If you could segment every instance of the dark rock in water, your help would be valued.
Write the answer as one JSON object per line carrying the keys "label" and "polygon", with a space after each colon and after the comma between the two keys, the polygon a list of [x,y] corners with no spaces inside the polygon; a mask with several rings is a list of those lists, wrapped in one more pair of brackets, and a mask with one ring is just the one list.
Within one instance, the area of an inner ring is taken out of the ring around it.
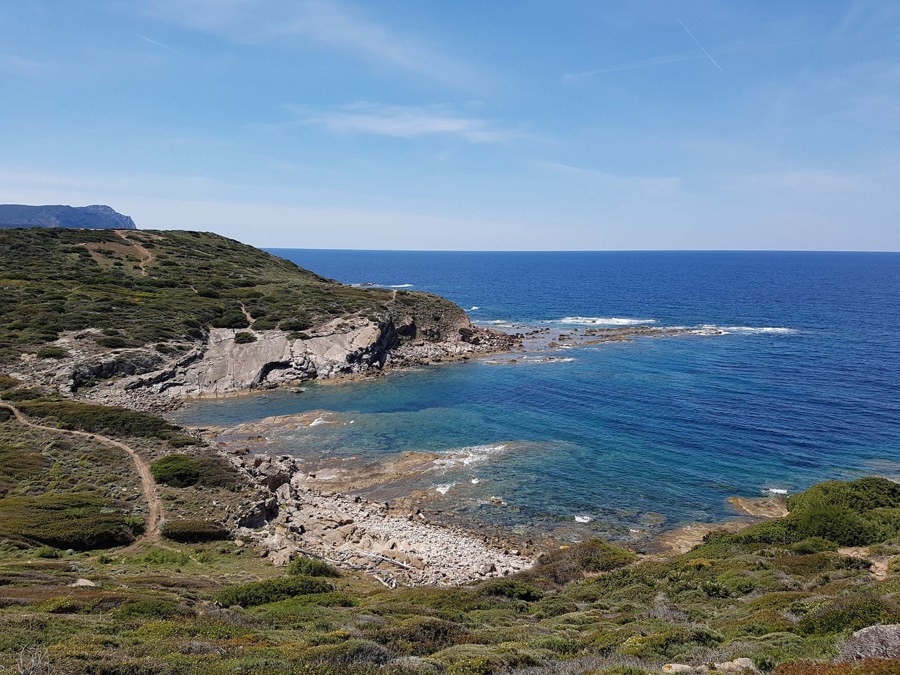
{"label": "dark rock in water", "polygon": [[3,204],[0,208],[0,228],[40,227],[48,228],[121,229],[137,229],[131,217],[119,213],[107,205],[95,205],[80,207],[61,205],[32,206],[27,205]]}

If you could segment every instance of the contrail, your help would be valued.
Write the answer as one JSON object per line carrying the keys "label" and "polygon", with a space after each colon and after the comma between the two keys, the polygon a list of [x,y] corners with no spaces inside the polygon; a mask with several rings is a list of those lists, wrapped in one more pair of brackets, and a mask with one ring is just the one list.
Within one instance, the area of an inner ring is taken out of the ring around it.
{"label": "contrail", "polygon": [[145,41],[149,43],[159,47],[170,51],[176,53],[180,53],[178,50],[168,45],[158,41],[150,38],[141,34],[135,34],[140,38]]}
{"label": "contrail", "polygon": [[723,72],[722,68],[688,28],[681,20],[682,19],[676,17],[678,22],[687,33],[694,42],[702,51],[708,58],[715,67],[721,72]]}

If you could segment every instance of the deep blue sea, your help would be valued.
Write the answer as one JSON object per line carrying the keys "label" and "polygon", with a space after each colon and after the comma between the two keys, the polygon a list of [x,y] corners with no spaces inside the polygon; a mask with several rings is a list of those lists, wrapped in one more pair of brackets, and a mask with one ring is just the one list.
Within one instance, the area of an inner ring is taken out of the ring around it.
{"label": "deep blue sea", "polygon": [[[273,392],[245,398],[193,403],[181,413],[186,422],[229,425],[275,415],[316,410],[335,411],[328,421],[275,443],[302,457],[383,457],[410,450],[445,453],[448,460],[407,487],[440,488],[445,493],[434,504],[464,519],[574,539],[594,534],[632,541],[689,521],[716,521],[734,515],[725,499],[731,495],[755,497],[774,491],[797,492],[818,481],[876,474],[900,478],[900,254],[767,252],[399,252],[276,249],[272,251],[322,275],[348,283],[368,283],[439,293],[464,307],[474,321],[490,325],[577,327],[650,322],[654,326],[717,326],[724,335],[690,335],[579,347],[564,351],[565,361],[534,363],[487,359],[417,369],[378,379],[339,385],[305,385],[306,393]],[[508,506],[491,505],[490,497],[500,497]]]}

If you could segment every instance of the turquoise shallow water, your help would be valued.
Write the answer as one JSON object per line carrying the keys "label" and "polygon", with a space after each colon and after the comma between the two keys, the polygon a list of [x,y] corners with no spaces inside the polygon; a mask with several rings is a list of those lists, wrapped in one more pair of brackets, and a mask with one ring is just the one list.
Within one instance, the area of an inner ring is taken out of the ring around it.
{"label": "turquoise shallow water", "polygon": [[[574,348],[563,353],[567,362],[507,364],[483,360],[418,369],[371,381],[334,385],[305,385],[306,393],[272,392],[247,398],[193,403],[181,412],[183,421],[202,424],[229,424],[302,411],[332,410],[323,423],[272,438],[272,448],[311,458],[383,459],[410,450],[442,453],[446,461],[402,488],[440,488],[446,492],[434,505],[467,519],[516,528],[530,527],[572,538],[594,534],[633,540],[686,521],[722,519],[732,514],[724,500],[730,495],[759,496],[770,490],[798,491],[819,480],[873,474],[900,476],[900,262],[899,254],[765,253],[447,253],[278,250],[274,252],[326,276],[350,283],[375,283],[440,293],[464,306],[474,320],[532,326],[576,327],[652,320],[656,326],[717,326],[727,334],[654,339]],[[489,504],[492,495],[506,500],[507,508]]]}

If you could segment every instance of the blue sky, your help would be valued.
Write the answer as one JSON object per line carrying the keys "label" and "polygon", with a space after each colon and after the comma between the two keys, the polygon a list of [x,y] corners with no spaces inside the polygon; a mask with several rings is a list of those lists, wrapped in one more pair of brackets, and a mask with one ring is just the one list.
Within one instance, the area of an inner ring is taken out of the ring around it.
{"label": "blue sky", "polygon": [[900,2],[855,0],[803,0],[740,3],[710,0],[355,0],[31,0],[0,5],[0,203],[105,203],[134,217],[139,227],[207,229],[260,246],[384,249],[759,249],[900,250]]}

